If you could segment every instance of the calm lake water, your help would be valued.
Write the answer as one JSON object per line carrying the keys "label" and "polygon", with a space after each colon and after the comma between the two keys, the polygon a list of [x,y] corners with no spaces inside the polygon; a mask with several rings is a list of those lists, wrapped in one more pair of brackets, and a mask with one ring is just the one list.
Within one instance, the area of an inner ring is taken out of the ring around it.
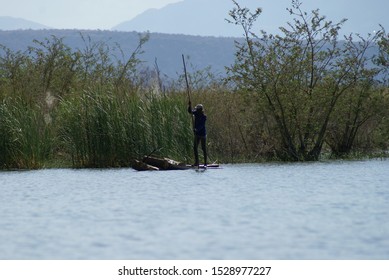
{"label": "calm lake water", "polygon": [[130,169],[86,170],[61,169],[17,172],[0,172],[0,259],[389,259],[389,161],[372,160],[366,161],[329,162],[301,164],[224,165],[222,169],[199,172],[192,171],[137,172]]}

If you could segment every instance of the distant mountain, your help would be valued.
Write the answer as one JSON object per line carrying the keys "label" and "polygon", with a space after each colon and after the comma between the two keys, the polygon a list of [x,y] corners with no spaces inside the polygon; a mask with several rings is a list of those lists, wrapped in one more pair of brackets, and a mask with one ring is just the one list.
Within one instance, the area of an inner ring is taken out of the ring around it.
{"label": "distant mountain", "polygon": [[[130,20],[122,23],[112,28],[112,30],[127,31],[147,31],[171,34],[184,34],[189,35],[234,37],[241,36],[240,28],[226,22],[225,19],[228,18],[228,12],[233,6],[231,0],[187,0],[171,4],[159,9],[150,9]],[[253,0],[239,1],[242,2],[253,2]]]}
{"label": "distant mountain", "polygon": [[50,27],[31,21],[19,18],[10,17],[6,16],[0,16],[0,30],[21,30],[30,29],[34,30],[45,29],[49,29]]}
{"label": "distant mountain", "polygon": [[[229,17],[228,13],[234,6],[231,0],[183,0],[183,1],[171,4],[159,9],[150,9],[130,20],[122,23],[112,28],[112,30],[127,31],[137,31],[141,32],[149,30],[151,32],[208,36],[238,37],[242,36],[242,30],[238,27],[228,23],[224,20]],[[306,1],[302,0],[302,10],[309,12],[315,9],[319,9],[321,15],[334,22],[338,22],[344,18],[348,19],[341,31],[342,36],[352,33],[359,33],[364,36],[378,29],[380,24],[389,30],[389,18],[386,13],[389,9],[389,2],[382,0],[355,0],[351,2],[348,0],[324,0]],[[274,34],[279,32],[279,27],[287,25],[292,19],[286,8],[290,8],[292,0],[238,0],[237,2],[243,7],[247,7],[253,10],[258,7],[262,8],[262,12],[255,26],[255,30],[265,30],[266,32]]]}
{"label": "distant mountain", "polygon": [[[188,62],[188,71],[193,72],[197,70],[202,70],[210,66],[210,71],[218,76],[226,76],[225,67],[234,64],[235,42],[241,38],[222,37],[181,35],[155,33],[151,33],[149,41],[143,46],[144,53],[138,57],[143,61],[143,66],[153,69],[155,64],[156,59],[162,75],[175,79],[179,75],[183,74],[182,55],[189,56]],[[139,42],[139,34],[135,32],[103,31],[79,30],[20,30],[16,31],[0,31],[0,44],[15,51],[22,51],[27,50],[28,46],[34,46],[34,40],[43,41],[53,35],[59,38],[63,38],[65,44],[73,49],[85,50],[86,46],[81,34],[86,38],[90,38],[92,42],[106,42],[110,47],[110,54],[114,57],[120,58],[124,53],[125,59],[129,58]],[[378,52],[377,46],[369,49],[369,56]],[[123,53],[117,47],[118,43]]]}
{"label": "distant mountain", "polygon": [[[210,66],[213,73],[217,75],[225,75],[225,66],[231,66],[234,61],[235,42],[234,38],[201,37],[197,36],[151,33],[149,41],[143,47],[144,52],[139,58],[143,61],[143,65],[152,69],[154,68],[156,58],[161,74],[174,79],[183,73],[182,54],[189,57],[188,62],[188,71],[202,70]],[[117,43],[120,46],[127,60],[137,46],[139,39],[139,34],[135,32],[103,31],[81,30],[19,30],[17,31],[0,31],[0,44],[15,51],[24,51],[30,46],[34,45],[33,40],[43,41],[53,35],[59,38],[63,38],[65,44],[74,49],[85,49],[85,43],[80,34],[82,34],[85,38],[90,37],[92,42],[105,42],[110,45],[110,52],[112,56],[120,58],[123,55],[117,47]]]}

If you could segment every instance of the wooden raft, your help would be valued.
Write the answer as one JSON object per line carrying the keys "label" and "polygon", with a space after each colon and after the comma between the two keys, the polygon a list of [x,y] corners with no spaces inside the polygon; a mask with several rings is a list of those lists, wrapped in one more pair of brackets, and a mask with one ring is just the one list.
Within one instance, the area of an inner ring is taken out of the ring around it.
{"label": "wooden raft", "polygon": [[[160,158],[149,156],[145,157],[144,157],[142,161],[136,160],[134,160],[134,162],[132,166],[135,170],[140,171],[147,171],[170,170],[186,170],[195,168],[194,166],[190,165],[167,158]],[[213,168],[219,168],[219,164],[211,164],[206,167]],[[204,166],[200,166],[200,168],[204,168]]]}

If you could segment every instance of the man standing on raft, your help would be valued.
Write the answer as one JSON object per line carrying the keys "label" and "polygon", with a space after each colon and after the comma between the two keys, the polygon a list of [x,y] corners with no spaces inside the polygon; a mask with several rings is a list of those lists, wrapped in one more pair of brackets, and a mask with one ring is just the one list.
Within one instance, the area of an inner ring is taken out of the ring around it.
{"label": "man standing on raft", "polygon": [[191,106],[191,102],[189,100],[188,107],[188,112],[194,116],[194,147],[195,163],[194,165],[198,167],[199,165],[199,161],[198,148],[200,141],[201,143],[201,147],[203,151],[204,161],[204,167],[208,166],[207,165],[207,161],[206,140],[206,128],[205,124],[207,119],[207,117],[204,113],[203,105],[200,104],[196,105],[195,109],[193,111]]}

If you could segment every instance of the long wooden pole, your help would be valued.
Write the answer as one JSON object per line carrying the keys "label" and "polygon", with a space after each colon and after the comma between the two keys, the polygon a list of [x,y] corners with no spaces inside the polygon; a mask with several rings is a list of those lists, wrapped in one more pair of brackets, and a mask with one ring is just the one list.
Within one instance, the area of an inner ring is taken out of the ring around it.
{"label": "long wooden pole", "polygon": [[184,54],[182,54],[182,58],[183,62],[184,70],[186,85],[188,98],[188,101],[191,102],[190,95],[190,88],[188,78],[187,72],[185,59]]}
{"label": "long wooden pole", "polygon": [[[190,88],[187,72],[185,60],[184,54],[182,54],[182,58],[183,62],[184,70],[186,84],[188,99],[189,103],[191,104],[190,92]],[[195,123],[193,114],[191,114],[192,128],[193,130],[194,128]]]}

